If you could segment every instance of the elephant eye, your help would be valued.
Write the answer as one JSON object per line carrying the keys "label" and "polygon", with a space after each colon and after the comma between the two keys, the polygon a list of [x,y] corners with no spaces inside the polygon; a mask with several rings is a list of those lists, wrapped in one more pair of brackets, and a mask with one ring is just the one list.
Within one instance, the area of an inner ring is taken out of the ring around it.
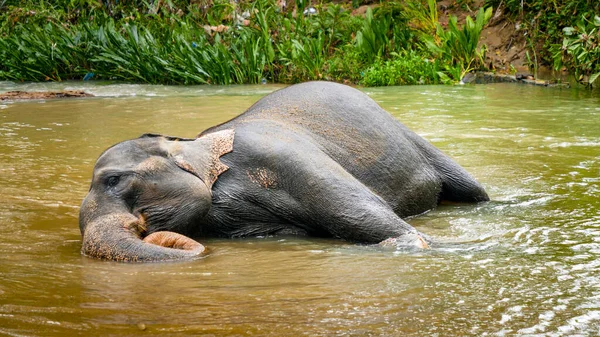
{"label": "elephant eye", "polygon": [[114,187],[119,184],[120,178],[119,176],[111,176],[107,179],[106,183],[107,187],[112,188],[110,187]]}

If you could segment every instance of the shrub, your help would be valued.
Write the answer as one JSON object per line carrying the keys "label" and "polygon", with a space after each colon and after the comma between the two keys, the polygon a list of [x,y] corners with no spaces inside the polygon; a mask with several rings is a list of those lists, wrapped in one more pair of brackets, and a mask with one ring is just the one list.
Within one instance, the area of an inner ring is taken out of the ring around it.
{"label": "shrub", "polygon": [[573,70],[577,81],[592,87],[600,75],[600,16],[595,16],[593,20],[588,20],[583,16],[574,27],[565,27],[563,30],[565,36],[561,45],[556,44],[552,46],[551,51],[553,52],[554,64],[555,69],[558,70],[564,66]]}
{"label": "shrub", "polygon": [[[303,0],[295,1],[297,13],[279,8],[274,0],[241,1],[217,0],[206,1],[204,6],[182,0],[157,1],[73,0],[0,0],[0,80],[33,81],[80,79],[90,72],[97,79],[111,79],[142,83],[186,84],[215,84],[260,83],[263,78],[269,81],[286,83],[317,79],[326,79],[368,84],[433,83],[446,75],[438,72],[442,70],[454,78],[474,64],[459,46],[463,44],[476,45],[478,37],[461,31],[441,32],[434,39],[445,42],[435,47],[444,52],[436,54],[423,47],[405,12],[408,7],[393,1],[381,2],[376,10],[369,10],[366,16],[352,16],[342,5],[327,3],[316,5],[317,13],[310,15],[301,15],[310,2]],[[438,21],[435,0],[428,0],[427,21]],[[423,8],[420,0],[410,0],[409,3],[421,4],[413,8]],[[436,62],[426,63],[433,53]],[[373,76],[378,73],[385,77],[378,80]]]}
{"label": "shrub", "polygon": [[440,79],[438,72],[440,71],[438,62],[430,60],[414,52],[404,52],[399,54],[395,54],[393,60],[384,60],[380,59],[376,62],[364,72],[364,77],[360,83],[366,86],[381,86],[404,85],[427,84],[438,84]]}
{"label": "shrub", "polygon": [[529,52],[535,56],[539,55],[539,63],[548,65],[552,65],[557,51],[551,46],[559,44],[563,41],[563,27],[574,27],[578,19],[582,17],[593,18],[595,14],[600,13],[600,1],[594,0],[575,0],[563,1],[531,0],[486,0],[485,4],[496,8],[502,4],[505,10],[514,21],[520,22],[522,32],[528,40]]}
{"label": "shrub", "polygon": [[478,48],[479,39],[484,26],[485,26],[492,16],[492,8],[490,7],[485,10],[481,7],[477,13],[475,20],[468,16],[462,28],[458,26],[456,16],[450,17],[448,24],[448,29],[444,30],[438,22],[435,35],[421,35],[423,41],[434,57],[444,63],[446,69],[452,76],[458,82],[466,73],[483,66],[483,60],[485,56],[486,47]]}
{"label": "shrub", "polygon": [[408,26],[408,22],[404,17],[400,15],[402,8],[393,1],[379,7],[375,13],[371,8],[368,8],[360,29],[356,34],[354,42],[357,49],[365,61],[372,62],[378,58],[391,56],[391,53],[397,52],[411,47],[413,35]]}

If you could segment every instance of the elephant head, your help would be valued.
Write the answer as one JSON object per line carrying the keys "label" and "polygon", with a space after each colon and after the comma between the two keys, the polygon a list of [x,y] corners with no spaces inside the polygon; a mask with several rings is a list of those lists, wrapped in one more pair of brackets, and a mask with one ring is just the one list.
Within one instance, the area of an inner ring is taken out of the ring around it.
{"label": "elephant head", "polygon": [[189,235],[198,234],[198,224],[209,211],[212,203],[211,187],[220,174],[228,169],[218,158],[232,150],[234,133],[231,129],[205,135],[196,139],[187,139],[150,134],[117,144],[104,152],[97,160],[90,189],[81,206],[79,224],[83,239],[82,252],[86,256],[119,261],[158,261],[191,259],[202,256],[205,250],[201,244],[191,239]]}

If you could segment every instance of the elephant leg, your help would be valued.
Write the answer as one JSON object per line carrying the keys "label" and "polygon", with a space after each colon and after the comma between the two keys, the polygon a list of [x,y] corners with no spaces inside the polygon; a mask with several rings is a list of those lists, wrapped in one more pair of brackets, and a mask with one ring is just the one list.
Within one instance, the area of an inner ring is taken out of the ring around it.
{"label": "elephant leg", "polygon": [[442,181],[442,190],[440,196],[440,201],[461,202],[472,203],[476,202],[489,201],[489,197],[483,187],[462,167],[448,158],[444,156],[434,162],[433,165],[438,173]]}
{"label": "elephant leg", "polygon": [[461,166],[432,145],[424,139],[412,132],[407,132],[407,136],[413,143],[416,147],[420,149],[432,167],[434,168],[442,182],[442,190],[440,196],[440,201],[462,202],[471,203],[489,201],[489,197],[483,187]]}
{"label": "elephant leg", "polygon": [[301,206],[300,217],[305,224],[315,226],[319,229],[325,230],[336,237],[355,242],[378,243],[390,238],[397,238],[398,242],[403,241],[411,241],[417,246],[425,248],[426,244],[415,229],[400,218],[382,198],[375,194],[371,190],[323,152],[318,151],[311,151],[309,155],[299,153],[285,161],[295,173],[289,185],[296,187],[287,191],[296,203]]}

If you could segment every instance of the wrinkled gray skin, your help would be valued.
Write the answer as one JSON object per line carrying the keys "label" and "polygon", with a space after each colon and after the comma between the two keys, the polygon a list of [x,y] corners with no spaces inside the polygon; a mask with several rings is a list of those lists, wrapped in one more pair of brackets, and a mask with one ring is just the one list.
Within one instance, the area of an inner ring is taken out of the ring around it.
{"label": "wrinkled gray skin", "polygon": [[236,237],[290,233],[339,238],[354,242],[377,243],[390,238],[422,247],[426,246],[416,230],[401,219],[431,210],[443,200],[458,202],[477,202],[489,200],[486,192],[465,170],[422,138],[397,121],[364,93],[344,85],[325,82],[309,82],[282,89],[263,98],[241,115],[223,124],[206,130],[196,140],[154,135],[147,135],[117,144],[103,153],[97,161],[90,190],[81,207],[80,220],[84,255],[120,261],[158,261],[196,258],[204,254],[204,247],[190,238],[211,236]]}

